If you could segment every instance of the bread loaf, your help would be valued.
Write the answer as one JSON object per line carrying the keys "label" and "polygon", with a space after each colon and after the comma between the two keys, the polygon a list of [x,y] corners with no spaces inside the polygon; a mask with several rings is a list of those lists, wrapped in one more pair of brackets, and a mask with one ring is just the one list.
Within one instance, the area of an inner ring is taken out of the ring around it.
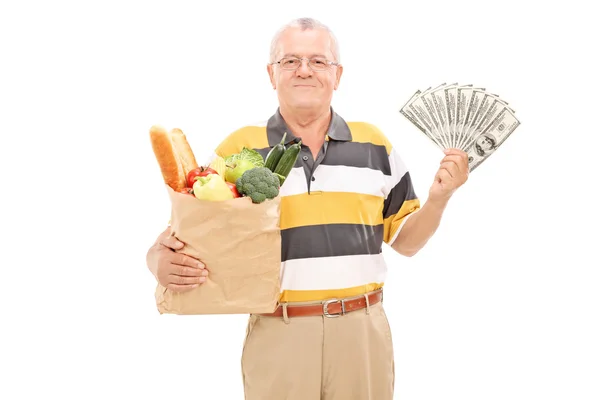
{"label": "bread loaf", "polygon": [[150,138],[153,150],[161,171],[164,182],[176,191],[181,191],[186,187],[187,175],[191,170],[198,167],[194,154],[189,144],[185,135],[181,129],[175,128],[168,132],[166,129],[159,125],[151,126],[150,133]]}

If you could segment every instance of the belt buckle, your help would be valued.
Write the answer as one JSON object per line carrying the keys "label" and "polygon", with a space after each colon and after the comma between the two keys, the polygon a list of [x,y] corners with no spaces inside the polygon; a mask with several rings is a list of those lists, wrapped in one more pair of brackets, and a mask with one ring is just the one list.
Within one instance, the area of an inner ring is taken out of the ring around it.
{"label": "belt buckle", "polygon": [[[327,300],[323,302],[323,313],[325,317],[329,318],[333,318],[341,316],[346,314],[345,305],[345,300],[343,299],[338,299],[334,298],[334,299]],[[335,303],[336,302],[341,302],[341,313],[329,313],[328,308],[329,304]]]}

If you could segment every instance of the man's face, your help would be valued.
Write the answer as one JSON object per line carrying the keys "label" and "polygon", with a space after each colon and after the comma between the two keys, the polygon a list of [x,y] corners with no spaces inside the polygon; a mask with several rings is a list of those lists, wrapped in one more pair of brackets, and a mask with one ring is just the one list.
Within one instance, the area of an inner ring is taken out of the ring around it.
{"label": "man's face", "polygon": [[481,148],[485,151],[488,151],[492,149],[494,144],[494,143],[489,137],[485,136],[481,136],[481,137],[477,139],[477,142]]}
{"label": "man's face", "polygon": [[[338,87],[342,72],[342,67],[330,65],[325,71],[314,71],[309,67],[308,61],[304,60],[297,70],[284,70],[277,64],[267,66],[273,88],[277,90],[279,101],[291,108],[315,109],[330,104],[334,91]],[[325,30],[317,29],[303,31],[299,28],[288,28],[282,35],[279,42],[277,55],[274,61],[278,61],[287,56],[294,56],[300,58],[320,57],[335,62],[330,44],[330,36]]]}

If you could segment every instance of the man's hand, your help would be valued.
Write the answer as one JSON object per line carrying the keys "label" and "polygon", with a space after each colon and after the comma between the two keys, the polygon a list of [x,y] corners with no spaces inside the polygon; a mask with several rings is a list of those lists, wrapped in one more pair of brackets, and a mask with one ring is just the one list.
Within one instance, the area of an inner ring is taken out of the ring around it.
{"label": "man's hand", "polygon": [[391,247],[399,253],[406,256],[412,256],[422,249],[438,228],[445,208],[450,198],[456,190],[466,182],[469,174],[468,165],[468,157],[466,153],[457,149],[445,149],[446,156],[442,159],[429,193],[429,197],[420,210],[410,216]]}
{"label": "man's hand", "polygon": [[162,286],[175,292],[185,292],[194,289],[200,284],[205,282],[208,272],[203,263],[194,258],[174,251],[182,248],[184,244],[171,235],[168,227],[157,239],[155,243],[149,250],[147,254],[147,266]]}
{"label": "man's hand", "polygon": [[445,204],[459,187],[467,181],[469,173],[468,160],[468,155],[464,151],[457,149],[447,149],[445,152],[446,156],[441,160],[439,168],[435,176],[434,181],[430,189],[428,201],[438,204]]}

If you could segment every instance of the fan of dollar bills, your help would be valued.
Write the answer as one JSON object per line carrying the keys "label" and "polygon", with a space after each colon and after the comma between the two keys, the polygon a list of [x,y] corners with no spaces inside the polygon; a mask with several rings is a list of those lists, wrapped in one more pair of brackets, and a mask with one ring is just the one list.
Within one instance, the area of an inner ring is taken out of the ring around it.
{"label": "fan of dollar bills", "polygon": [[485,88],[475,87],[471,84],[467,85],[449,84],[444,83],[436,87],[431,87],[423,91],[418,90],[399,111],[420,130],[436,145],[441,149],[456,148],[465,151],[469,157],[469,168],[471,172],[497,150],[510,135],[520,124],[519,120],[514,116],[515,112],[508,104],[497,95],[487,92]]}

